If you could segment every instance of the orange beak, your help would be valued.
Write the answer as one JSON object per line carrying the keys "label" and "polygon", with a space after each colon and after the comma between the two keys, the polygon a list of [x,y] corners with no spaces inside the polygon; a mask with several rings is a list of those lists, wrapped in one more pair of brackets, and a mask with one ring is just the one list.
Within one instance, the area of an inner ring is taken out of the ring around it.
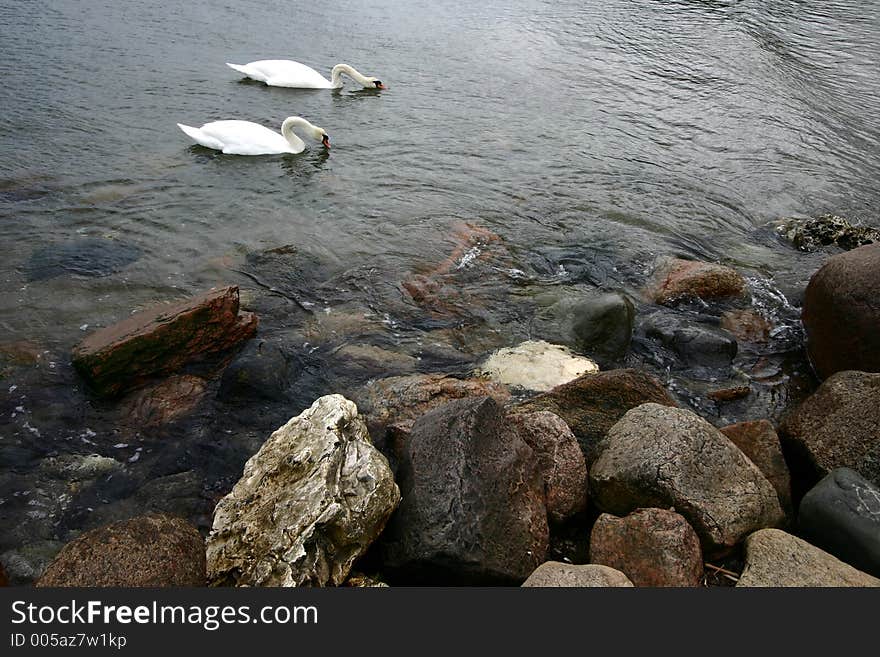
{"label": "orange beak", "polygon": [[325,148],[329,149],[330,147],[329,139],[329,135],[324,135],[322,139],[322,143]]}
{"label": "orange beak", "polygon": [[387,89],[387,88],[383,83],[379,83],[377,86],[378,89]]}

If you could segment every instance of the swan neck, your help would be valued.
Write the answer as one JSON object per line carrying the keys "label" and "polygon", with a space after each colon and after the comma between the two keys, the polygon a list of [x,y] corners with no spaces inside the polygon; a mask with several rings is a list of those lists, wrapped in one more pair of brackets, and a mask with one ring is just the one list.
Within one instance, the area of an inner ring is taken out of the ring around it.
{"label": "swan neck", "polygon": [[346,64],[338,64],[332,69],[331,76],[331,84],[335,87],[342,87],[341,75],[346,75],[365,87],[372,86],[371,82],[354,68]]}
{"label": "swan neck", "polygon": [[305,147],[305,143],[293,131],[293,127],[304,127],[310,124],[304,119],[300,117],[289,117],[282,122],[281,133],[293,148],[301,150]]}

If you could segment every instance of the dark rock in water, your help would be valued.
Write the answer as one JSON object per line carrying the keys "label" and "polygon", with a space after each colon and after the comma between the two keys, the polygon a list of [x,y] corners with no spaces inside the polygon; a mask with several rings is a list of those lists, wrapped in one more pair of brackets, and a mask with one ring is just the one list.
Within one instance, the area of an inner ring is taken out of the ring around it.
{"label": "dark rock in water", "polygon": [[45,246],[33,252],[25,267],[25,274],[28,281],[44,280],[67,274],[72,274],[90,277],[103,277],[117,272],[141,257],[142,253],[141,249],[133,245],[123,243],[110,239],[89,238],[66,243]]}
{"label": "dark rock in water", "polygon": [[263,340],[254,340],[249,343],[226,369],[223,374],[219,391],[218,398],[226,402],[246,402],[254,400],[268,400],[281,401],[287,398],[291,377],[291,367],[284,353],[276,344]]}
{"label": "dark rock in water", "polygon": [[629,369],[620,369],[586,375],[533,398],[514,407],[511,412],[528,413],[539,411],[548,411],[561,417],[568,425],[578,440],[589,468],[596,456],[596,447],[613,425],[629,410],[644,403],[653,402],[670,406],[677,406],[676,402],[657,379],[645,372]]}
{"label": "dark rock in water", "polygon": [[802,318],[807,337],[807,348],[810,359],[820,378],[825,378],[838,371],[849,370],[880,372],[880,280],[880,242],[833,256],[812,276],[806,290]]}
{"label": "dark rock in water", "polygon": [[398,473],[402,502],[383,535],[384,565],[390,577],[398,576],[409,582],[456,584],[519,584],[545,559],[548,543],[547,515],[544,503],[544,482],[533,452],[506,420],[502,407],[491,397],[452,401],[425,414],[415,422]]}
{"label": "dark rock in water", "polygon": [[791,468],[795,502],[820,479],[836,468],[847,467],[857,471],[875,486],[880,484],[880,375],[854,371],[836,373],[822,383],[815,393],[786,415],[779,427],[779,432],[786,458]]}
{"label": "dark rock in water", "polygon": [[63,548],[36,583],[37,587],[147,587],[204,586],[206,582],[205,549],[203,539],[193,527],[181,519],[159,514],[151,514],[115,523],[87,532]]}
{"label": "dark rock in water", "polygon": [[700,587],[703,574],[703,561],[699,538],[685,518],[673,511],[655,508],[646,508],[637,510],[623,518],[603,513],[594,524],[590,539],[590,562],[609,566],[623,572],[637,586],[672,587]]}
{"label": "dark rock in water", "polygon": [[880,229],[864,226],[854,226],[844,218],[829,214],[825,214],[818,217],[805,219],[793,218],[784,219],[776,229],[778,233],[793,244],[799,250],[809,252],[816,251],[824,246],[835,245],[843,249],[849,250],[871,243],[880,243]]}
{"label": "dark rock in water", "polygon": [[514,414],[508,420],[534,452],[545,483],[546,506],[549,519],[555,523],[561,523],[587,508],[587,470],[583,455],[575,437],[563,420],[552,413],[542,412]]}
{"label": "dark rock in water", "polygon": [[658,340],[665,346],[671,349],[690,367],[727,368],[736,356],[738,346],[734,337],[727,331],[674,316],[656,313],[646,319],[642,326],[647,337]]}
{"label": "dark rock in water", "polygon": [[799,508],[798,527],[805,538],[815,545],[864,572],[880,578],[880,489],[849,468],[839,468],[832,471],[804,496]]}
{"label": "dark rock in water", "polygon": [[615,587],[633,587],[633,583],[629,580],[625,574],[611,567],[596,564],[576,565],[553,561],[549,561],[542,564],[532,573],[522,585],[524,587],[573,587],[577,588],[598,587],[602,588]]}
{"label": "dark rock in water", "polygon": [[767,419],[737,423],[720,429],[761,471],[773,485],[783,510],[790,517],[793,511],[791,495],[791,480],[789,470],[783,455],[779,438],[771,423]]}
{"label": "dark rock in water", "polygon": [[629,411],[615,424],[599,447],[599,455],[590,468],[590,489],[596,504],[603,511],[622,516],[640,507],[675,508],[690,524],[699,536],[704,550],[712,555],[727,552],[752,531],[778,525],[784,518],[775,490],[758,468],[720,431],[691,411],[648,403]]}
{"label": "dark rock in water", "polygon": [[161,305],[133,315],[118,323],[90,334],[71,351],[74,366],[98,394],[110,396],[136,385],[150,376],[171,373],[187,362],[208,354],[225,350],[252,336],[256,330],[258,319],[250,313],[239,313],[239,296],[237,287],[225,287],[168,305]]}
{"label": "dark rock in water", "polygon": [[601,367],[607,367],[624,356],[629,348],[635,312],[632,302],[621,293],[608,293],[596,295],[563,299],[554,304],[538,315],[532,325],[532,335],[553,343],[563,344],[598,361]]}
{"label": "dark rock in water", "polygon": [[747,290],[746,281],[737,271],[722,265],[706,262],[685,260],[677,258],[664,257],[659,259],[651,281],[645,289],[644,294],[650,300],[661,305],[676,305],[679,301],[696,298],[705,301],[740,298],[744,296]]}

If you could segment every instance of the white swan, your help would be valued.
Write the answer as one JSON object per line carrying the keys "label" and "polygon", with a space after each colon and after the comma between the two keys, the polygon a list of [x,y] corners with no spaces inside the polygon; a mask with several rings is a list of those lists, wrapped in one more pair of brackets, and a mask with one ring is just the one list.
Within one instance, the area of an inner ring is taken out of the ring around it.
{"label": "white swan", "polygon": [[366,88],[373,89],[382,89],[386,88],[378,78],[365,76],[347,64],[338,64],[331,70],[331,79],[328,80],[315,70],[301,63],[289,60],[259,60],[242,65],[227,63],[226,65],[250,78],[263,82],[270,86],[297,88],[309,88],[316,89],[341,88],[343,84],[341,78],[342,74],[348,76]]}
{"label": "white swan", "polygon": [[196,128],[177,123],[178,127],[200,145],[221,151],[226,154],[247,155],[279,154],[284,153],[301,153],[305,148],[305,144],[293,131],[293,127],[299,127],[316,140],[320,141],[326,148],[330,147],[329,136],[323,129],[312,124],[304,118],[292,116],[283,121],[280,134],[253,122],[238,120],[225,120],[208,123]]}

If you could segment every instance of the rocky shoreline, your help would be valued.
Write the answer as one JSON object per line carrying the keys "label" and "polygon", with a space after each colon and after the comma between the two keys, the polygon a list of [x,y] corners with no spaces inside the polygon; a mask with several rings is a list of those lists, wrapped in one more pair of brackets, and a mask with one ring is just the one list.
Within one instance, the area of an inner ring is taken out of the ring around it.
{"label": "rocky shoreline", "polygon": [[[512,272],[501,238],[482,229],[463,226],[450,257],[402,282],[407,308],[428,336],[415,355],[350,337],[376,321],[376,313],[316,313],[288,264],[296,252],[277,250],[255,256],[248,277],[256,283],[243,301],[235,284],[144,311],[88,335],[72,349],[72,369],[62,372],[67,397],[47,397],[46,412],[85,430],[68,438],[66,453],[53,448],[12,393],[41,367],[42,353],[26,345],[0,345],[4,378],[10,383],[9,413],[23,422],[17,440],[1,444],[0,519],[10,530],[0,553],[0,582],[46,586],[332,586],[349,585],[700,586],[880,586],[880,309],[880,244],[871,243],[873,233],[832,226],[844,239],[828,242],[825,228],[812,242],[803,236],[818,225],[812,219],[797,231],[790,221],[780,233],[799,235],[795,244],[856,248],[830,256],[803,291],[803,323],[769,315],[755,300],[755,283],[724,264],[660,257],[635,294],[612,290],[543,288],[528,295],[528,335],[481,333],[479,287],[463,263],[484,262],[486,272]],[[344,367],[351,386],[331,392],[314,383],[333,367]],[[116,432],[98,436],[83,421],[100,416]],[[163,454],[162,441],[182,439],[182,450]],[[293,325],[298,349],[279,337]],[[29,387],[31,408],[41,403]]]}

